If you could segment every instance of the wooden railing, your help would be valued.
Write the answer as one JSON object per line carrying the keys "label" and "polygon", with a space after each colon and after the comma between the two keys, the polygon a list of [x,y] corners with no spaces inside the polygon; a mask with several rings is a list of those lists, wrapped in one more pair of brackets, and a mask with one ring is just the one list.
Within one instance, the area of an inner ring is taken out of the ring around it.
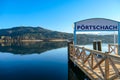
{"label": "wooden railing", "polygon": [[88,48],[77,46],[77,45],[75,46],[72,44],[69,45],[69,51],[70,49],[69,53],[70,57],[76,58],[75,59],[76,61],[81,63],[84,67],[86,67],[92,72],[101,80],[112,80],[117,79],[119,78],[120,80],[120,56],[116,55],[113,55],[107,52],[104,53],[100,51],[88,49]]}
{"label": "wooden railing", "polygon": [[108,44],[108,52],[111,53],[118,55],[118,45],[116,44]]}

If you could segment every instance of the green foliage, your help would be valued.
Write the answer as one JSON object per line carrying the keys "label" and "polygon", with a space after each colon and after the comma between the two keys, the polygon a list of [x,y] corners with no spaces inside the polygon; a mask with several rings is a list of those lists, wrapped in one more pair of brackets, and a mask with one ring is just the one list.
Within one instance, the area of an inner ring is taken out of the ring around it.
{"label": "green foliage", "polygon": [[14,39],[19,39],[23,40],[28,39],[32,40],[39,39],[67,39],[73,36],[72,35],[72,34],[61,32],[53,31],[49,30],[39,27],[26,27],[22,26],[20,27],[16,27],[9,29],[1,29],[0,32],[0,36],[9,36]]}

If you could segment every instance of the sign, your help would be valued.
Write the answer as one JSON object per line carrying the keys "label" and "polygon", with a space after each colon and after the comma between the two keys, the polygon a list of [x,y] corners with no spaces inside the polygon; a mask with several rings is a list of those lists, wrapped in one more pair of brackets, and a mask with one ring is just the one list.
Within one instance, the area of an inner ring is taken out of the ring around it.
{"label": "sign", "polygon": [[76,33],[78,31],[118,31],[118,45],[120,45],[120,22],[108,19],[102,18],[92,18],[90,19],[82,20],[74,23],[74,45],[78,44],[77,43],[77,39],[75,38],[77,38]]}
{"label": "sign", "polygon": [[78,25],[76,28],[76,30],[83,31],[117,31],[118,29],[118,27],[113,25],[108,25],[110,26],[106,25]]}
{"label": "sign", "polygon": [[118,23],[119,22],[115,21],[109,19],[99,18],[91,18],[93,19],[88,19],[76,22],[75,23],[75,27],[76,31],[118,31]]}

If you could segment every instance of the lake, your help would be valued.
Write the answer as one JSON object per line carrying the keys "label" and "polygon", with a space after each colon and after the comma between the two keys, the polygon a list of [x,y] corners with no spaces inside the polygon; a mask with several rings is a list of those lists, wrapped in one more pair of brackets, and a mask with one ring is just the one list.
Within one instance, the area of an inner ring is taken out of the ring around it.
{"label": "lake", "polygon": [[[27,43],[22,42],[20,43],[0,43],[0,80],[81,80],[81,76],[79,75],[85,75],[81,72],[77,70],[79,69],[72,68],[75,67],[70,65],[72,64],[68,64],[67,47],[67,43],[65,42],[29,42],[31,43],[27,42]],[[81,45],[87,47],[92,49],[92,44],[89,44],[85,45]],[[104,50],[103,50],[104,52],[107,48],[107,44],[104,44],[102,45]],[[87,76],[83,76],[85,77]]]}

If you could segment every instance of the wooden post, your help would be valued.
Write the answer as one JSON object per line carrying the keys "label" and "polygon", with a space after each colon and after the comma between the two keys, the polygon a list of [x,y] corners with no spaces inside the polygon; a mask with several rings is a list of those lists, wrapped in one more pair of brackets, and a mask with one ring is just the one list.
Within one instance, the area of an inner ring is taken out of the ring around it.
{"label": "wooden post", "polygon": [[116,54],[117,56],[119,52],[118,51],[118,45],[116,45]]}
{"label": "wooden post", "polygon": [[117,47],[118,46],[114,44],[114,51],[115,55],[118,55]]}
{"label": "wooden post", "polygon": [[97,50],[96,41],[93,41],[93,50]]}
{"label": "wooden post", "polygon": [[93,50],[103,51],[102,50],[102,46],[101,45],[102,41],[100,40],[96,41],[93,41]]}
{"label": "wooden post", "polygon": [[108,44],[108,51],[110,54],[110,44]]}
{"label": "wooden post", "polygon": [[91,69],[93,69],[93,52],[91,52]]}
{"label": "wooden post", "polygon": [[98,51],[102,51],[102,49],[101,45],[102,41],[100,40],[97,42],[98,46]]}
{"label": "wooden post", "polygon": [[109,61],[108,56],[108,52],[104,53],[106,54],[105,57],[106,55],[105,64],[105,80],[108,80],[109,78]]}
{"label": "wooden post", "polygon": [[[102,51],[101,42],[103,41],[99,40],[95,43],[97,43],[97,49],[98,51]],[[101,55],[97,55],[97,57],[103,57]]]}
{"label": "wooden post", "polygon": [[73,41],[68,41],[68,60],[69,62],[69,58],[71,51],[70,53],[71,48],[70,50],[70,44],[73,44]]}

